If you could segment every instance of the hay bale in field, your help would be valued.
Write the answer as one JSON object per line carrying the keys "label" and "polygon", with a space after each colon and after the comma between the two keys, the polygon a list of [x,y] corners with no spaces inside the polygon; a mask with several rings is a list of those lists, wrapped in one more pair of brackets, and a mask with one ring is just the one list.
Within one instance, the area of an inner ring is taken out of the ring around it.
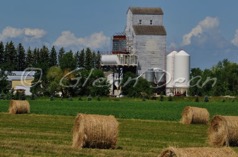
{"label": "hay bale in field", "polygon": [[185,107],[182,113],[181,123],[186,124],[192,124],[190,123],[197,124],[207,124],[209,120],[209,111],[208,113],[207,109],[203,108],[187,106],[188,107]]}
{"label": "hay bale in field", "polygon": [[208,131],[208,136],[209,144],[213,146],[238,146],[238,116],[225,116],[215,115],[211,121]]}
{"label": "hay bale in field", "polygon": [[28,101],[24,100],[11,100],[9,106],[9,113],[12,114],[17,114],[30,113],[30,105]]}
{"label": "hay bale in field", "polygon": [[101,148],[106,149],[110,148],[114,149],[116,147],[118,132],[118,125],[119,125],[115,117],[110,115],[110,116],[97,115],[87,114],[81,114],[79,113],[76,118],[75,121],[73,131],[73,142],[72,146],[75,148]]}
{"label": "hay bale in field", "polygon": [[232,149],[227,147],[219,148],[200,147],[194,148],[196,147],[190,148],[179,148],[169,147],[161,152],[161,154],[157,157],[238,157],[238,156]]}

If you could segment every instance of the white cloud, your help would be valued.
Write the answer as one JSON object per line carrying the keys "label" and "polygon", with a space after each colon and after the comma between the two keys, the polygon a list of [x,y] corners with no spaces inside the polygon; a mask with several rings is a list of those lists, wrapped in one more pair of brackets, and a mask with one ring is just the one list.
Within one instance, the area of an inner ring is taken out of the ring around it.
{"label": "white cloud", "polygon": [[24,31],[24,35],[35,38],[42,38],[45,34],[46,36],[46,32],[45,31],[41,29],[38,29],[34,28],[36,29],[29,28],[25,28],[23,29]]}
{"label": "white cloud", "polygon": [[9,27],[9,26],[5,28],[0,35],[0,39],[3,40],[7,39],[8,38],[15,38],[21,35],[22,34],[22,30],[20,29],[15,28],[11,27]]}
{"label": "white cloud", "polygon": [[183,38],[182,46],[183,44],[183,46],[190,45],[191,43],[192,38],[195,37],[200,37],[204,32],[218,28],[219,24],[219,22],[218,18],[212,17],[206,17],[206,18],[198,23],[198,25],[193,28],[189,33],[184,35]]}
{"label": "white cloud", "polygon": [[238,47],[238,29],[237,29],[233,40],[232,38],[232,42],[231,40],[232,44],[233,44]]}
{"label": "white cloud", "polygon": [[95,33],[89,36],[85,37],[76,37],[75,34],[69,31],[64,31],[63,33],[62,31],[60,38],[59,36],[53,44],[54,45],[60,47],[67,47],[65,48],[75,47],[81,49],[79,48],[84,48],[88,47],[94,49],[98,49],[106,46],[109,44],[110,38],[104,35],[104,33],[102,32]]}
{"label": "white cloud", "polygon": [[0,34],[0,40],[6,40],[14,38],[22,37],[38,39],[43,37],[46,33],[47,32],[42,29],[34,28],[16,28],[8,26],[4,29],[3,30]]}
{"label": "white cloud", "polygon": [[60,37],[58,37],[54,43],[53,44],[53,45],[57,46],[61,47],[59,46],[65,47],[63,46],[67,47],[72,45],[76,45],[78,41],[78,40],[74,34],[69,31],[65,31],[63,32],[62,32]]}

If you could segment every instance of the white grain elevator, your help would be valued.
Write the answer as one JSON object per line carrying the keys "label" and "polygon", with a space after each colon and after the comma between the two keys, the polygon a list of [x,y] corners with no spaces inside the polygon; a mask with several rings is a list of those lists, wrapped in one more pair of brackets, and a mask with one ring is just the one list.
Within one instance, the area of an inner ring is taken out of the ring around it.
{"label": "white grain elevator", "polygon": [[163,25],[163,12],[161,8],[150,8],[130,7],[127,12],[127,21],[125,31],[126,36],[127,40],[127,46],[130,51],[130,53],[135,54],[138,58],[138,62],[137,71],[138,75],[143,75],[149,82],[154,81],[155,78],[158,81],[165,81],[164,73],[162,74],[165,69],[166,45],[166,31]]}

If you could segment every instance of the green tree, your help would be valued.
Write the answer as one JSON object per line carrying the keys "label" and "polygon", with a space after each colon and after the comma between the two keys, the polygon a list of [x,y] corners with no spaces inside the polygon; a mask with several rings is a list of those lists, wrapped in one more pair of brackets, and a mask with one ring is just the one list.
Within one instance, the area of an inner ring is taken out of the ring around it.
{"label": "green tree", "polygon": [[198,68],[195,68],[191,69],[190,78],[190,85],[189,94],[192,95],[197,95],[201,96],[210,95],[216,96],[227,95],[237,95],[238,93],[238,79],[237,81],[238,73],[238,65],[235,63],[233,63],[226,59],[225,59],[221,61],[220,61],[214,66],[210,69],[206,69],[202,70]]}
{"label": "green tree", "polygon": [[150,86],[150,83],[148,81],[141,77],[138,77],[134,74],[130,72],[126,72],[124,76],[122,82],[122,94],[131,97],[141,97],[143,92],[143,95],[147,95],[149,97],[152,93],[153,90],[152,89]]}
{"label": "green tree", "polygon": [[78,67],[86,67],[84,66],[85,64],[85,54],[84,49],[80,52],[78,60]]}
{"label": "green tree", "polygon": [[49,65],[49,67],[56,66],[57,64],[57,53],[55,47],[53,46],[50,52]]}
{"label": "green tree", "polygon": [[108,81],[107,81],[105,77],[100,77],[102,78],[99,78],[95,80],[94,81],[92,85],[92,86],[89,87],[90,92],[92,96],[107,96],[109,94],[110,90],[110,85]]}
{"label": "green tree", "polygon": [[237,79],[238,75],[238,65],[227,60],[228,59],[223,59],[225,60],[218,62],[218,64],[212,68],[212,71],[217,78],[217,83],[215,87],[215,88],[211,89],[213,90],[213,95],[218,95],[216,96],[225,95],[237,95],[238,93],[238,83]]}
{"label": "green tree", "polygon": [[31,88],[32,93],[35,94],[42,95],[47,95],[49,94],[47,90],[48,84],[49,82],[47,81],[46,74],[49,68],[49,51],[47,47],[45,46],[43,46],[40,50],[36,49],[34,51],[34,57],[36,57],[35,64],[36,64],[35,68],[36,67],[41,69],[41,72],[37,71],[34,77],[33,83],[34,85],[35,86]]}
{"label": "green tree", "polygon": [[7,42],[5,47],[4,60],[5,65],[3,66],[5,66],[5,70],[10,71],[16,70],[17,69],[16,66],[17,68],[16,62],[17,64],[17,52],[13,42],[12,41],[9,43]]}
{"label": "green tree", "polygon": [[63,47],[61,48],[60,48],[58,56],[58,63],[60,67],[61,67],[63,63],[61,62],[63,62],[62,59],[65,53],[65,51]]}
{"label": "green tree", "polygon": [[36,47],[33,51],[33,67],[40,67],[40,50],[37,48]]}
{"label": "green tree", "polygon": [[96,53],[94,52],[92,52],[91,66],[92,68],[96,68]]}
{"label": "green tree", "polygon": [[66,53],[62,56],[61,61],[61,62],[60,66],[62,70],[66,69],[73,70],[76,68],[76,59],[75,59],[72,51],[70,51]]}
{"label": "green tree", "polygon": [[79,62],[79,55],[80,55],[79,51],[77,51],[74,56],[74,57],[76,61],[76,65],[78,68]]}
{"label": "green tree", "polygon": [[3,68],[4,64],[4,46],[3,42],[0,42],[0,70]]}
{"label": "green tree", "polygon": [[215,78],[215,77],[211,70],[210,69],[206,69],[204,70],[202,75],[203,75],[202,81],[203,85],[202,90],[203,94],[201,95],[212,95],[212,91],[214,84],[215,83],[217,82],[217,78]]}
{"label": "green tree", "polygon": [[99,51],[98,51],[96,55],[95,62],[95,66],[98,70],[100,68],[101,62],[101,55]]}
{"label": "green tree", "polygon": [[[223,61],[219,61],[217,65],[212,68],[212,72],[217,79],[218,80],[216,84],[212,90],[212,92],[214,96],[218,96],[223,95],[224,91],[226,91],[228,87],[226,86],[228,85],[227,81],[225,81],[226,74],[225,67],[223,63],[224,63]],[[227,64],[226,62],[228,61],[225,61],[225,64]]]}
{"label": "green tree", "polygon": [[41,69],[42,69],[44,74],[46,74],[46,73],[50,66],[49,61],[50,61],[49,54],[49,49],[45,46],[43,46],[40,50],[40,54],[38,55],[40,55],[39,59],[39,63],[38,64]]}
{"label": "green tree", "polygon": [[75,77],[79,79],[77,86],[74,91],[76,92],[75,94],[79,95],[83,95],[100,96],[105,96],[109,94],[109,84],[106,79],[102,70],[97,69],[85,70],[87,69],[82,69],[75,74]]}
{"label": "green tree", "polygon": [[38,95],[39,96],[44,95],[45,89],[47,87],[43,87],[42,84],[43,80],[42,82],[42,77],[43,73],[39,71],[37,71],[34,76],[34,80],[32,81],[32,85],[30,89],[31,92],[34,98],[34,95]]}
{"label": "green tree", "polygon": [[190,82],[189,95],[195,96],[193,95],[200,95],[201,97],[203,90],[202,92],[201,83],[202,85],[201,81],[203,76],[202,77],[203,71],[199,68],[192,68],[190,74]]}
{"label": "green tree", "polygon": [[234,63],[231,63],[229,66],[229,77],[227,81],[229,82],[229,86],[228,87],[231,92],[231,95],[238,95],[238,78],[237,80],[238,76],[238,64]]}
{"label": "green tree", "polygon": [[7,93],[10,89],[11,87],[9,85],[9,83],[8,83],[6,74],[4,73],[4,69],[0,69],[0,79],[1,77],[0,82],[0,94],[3,93]]}
{"label": "green tree", "polygon": [[89,70],[93,68],[93,64],[91,63],[93,63],[92,58],[92,53],[90,49],[88,48],[87,47],[85,54],[85,69]]}
{"label": "green tree", "polygon": [[48,70],[47,75],[47,79],[49,82],[47,89],[50,94],[50,95],[54,95],[62,89],[60,85],[60,81],[63,76],[63,71],[59,68],[61,67],[55,66],[53,66]]}
{"label": "green tree", "polygon": [[145,93],[150,97],[152,93],[153,90],[152,89],[150,86],[150,83],[145,79],[141,77],[140,77],[137,84],[136,83],[135,89],[135,93],[134,91],[132,95],[130,92],[129,96],[131,96],[140,97],[143,92]]}
{"label": "green tree", "polygon": [[32,67],[34,64],[34,57],[32,52],[30,48],[28,48],[26,58],[26,67]]}
{"label": "green tree", "polygon": [[19,43],[17,49],[17,63],[16,61],[17,65],[16,69],[19,71],[23,71],[26,67],[26,63],[25,50],[21,43]]}
{"label": "green tree", "polygon": [[122,94],[124,95],[128,95],[128,97],[130,93],[133,93],[133,86],[135,86],[136,82],[137,81],[138,81],[137,77],[134,73],[128,72],[126,72],[123,77],[122,84]]}
{"label": "green tree", "polygon": [[87,88],[89,92],[87,95],[98,96],[107,96],[109,94],[110,86],[109,82],[107,80],[104,75],[103,71],[98,69],[93,69],[87,85]]}

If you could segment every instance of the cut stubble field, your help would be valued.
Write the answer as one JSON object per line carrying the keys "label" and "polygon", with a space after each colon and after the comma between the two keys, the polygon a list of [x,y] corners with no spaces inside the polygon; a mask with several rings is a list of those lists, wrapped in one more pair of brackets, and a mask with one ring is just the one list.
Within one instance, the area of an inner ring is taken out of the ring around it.
{"label": "cut stubble field", "polygon": [[[9,101],[0,101],[0,156],[76,156],[98,156],[139,157],[157,157],[161,150],[170,146],[183,147],[203,147],[208,146],[207,139],[207,135],[208,125],[184,125],[179,122],[183,108],[188,105],[204,107],[209,110],[211,117],[216,114],[227,115],[238,115],[237,107],[236,103],[210,103],[180,102],[140,101],[89,101],[58,101],[38,100],[30,101],[31,107],[31,114],[12,115],[7,113],[8,105]],[[88,113],[95,114],[114,115],[119,122],[119,135],[116,149],[91,149],[87,148],[79,149],[72,148],[72,130],[77,113]],[[236,152],[238,152],[238,148],[232,147]]]}

